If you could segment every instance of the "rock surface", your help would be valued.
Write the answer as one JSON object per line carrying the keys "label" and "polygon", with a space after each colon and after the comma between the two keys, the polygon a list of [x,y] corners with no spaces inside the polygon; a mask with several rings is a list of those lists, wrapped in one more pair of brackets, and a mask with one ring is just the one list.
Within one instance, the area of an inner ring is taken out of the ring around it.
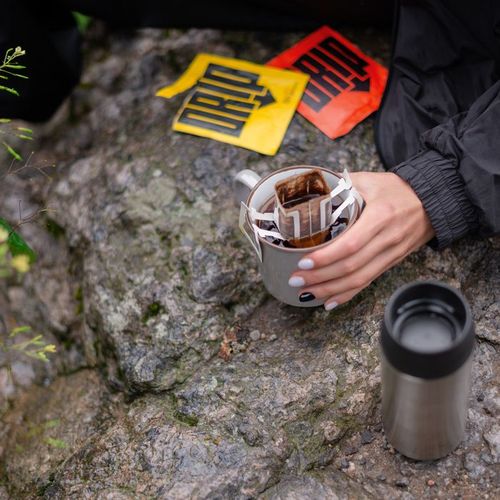
{"label": "rock surface", "polygon": [[[0,498],[219,498],[301,499],[306,498],[498,498],[499,410],[500,245],[498,240],[464,241],[439,254],[424,248],[379,279],[351,303],[334,312],[295,309],[278,303],[263,290],[254,256],[237,228],[237,212],[230,195],[232,175],[246,167],[262,174],[284,166],[303,163],[355,170],[382,170],[373,142],[372,118],[345,137],[332,142],[299,115],[294,117],[278,155],[269,157],[213,141],[171,132],[170,125],[183,96],[168,101],[153,97],[156,89],[178,76],[200,50],[263,62],[300,38],[301,34],[224,33],[211,30],[168,31],[146,30],[133,34],[106,34],[98,25],[88,35],[87,61],[82,83],[51,123],[39,128],[36,161],[56,164],[51,180],[8,177],[0,212],[15,219],[21,198],[26,212],[44,204],[55,210],[22,230],[41,256],[38,263],[22,282],[11,281],[0,288],[0,311],[9,325],[29,323],[59,348],[49,365],[18,359],[11,380],[0,358]],[[437,278],[461,289],[471,303],[477,326],[478,347],[476,351],[466,440],[455,452],[437,462],[413,462],[396,453],[385,440],[380,422],[378,327],[385,303],[396,287],[413,279]],[[345,29],[345,34],[379,60],[388,61],[388,36],[377,32]]]}

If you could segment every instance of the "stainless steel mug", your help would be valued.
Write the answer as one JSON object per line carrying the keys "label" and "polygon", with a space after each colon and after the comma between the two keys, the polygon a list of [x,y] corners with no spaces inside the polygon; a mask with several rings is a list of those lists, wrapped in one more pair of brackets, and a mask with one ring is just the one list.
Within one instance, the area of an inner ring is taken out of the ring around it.
{"label": "stainless steel mug", "polygon": [[387,439],[402,455],[419,460],[429,460],[443,457],[455,449],[463,438],[465,429],[472,357],[475,340],[474,328],[470,309],[465,299],[456,289],[439,282],[428,281],[413,283],[402,287],[393,294],[386,307],[381,330],[382,394],[382,418]]}
{"label": "stainless steel mug", "polygon": [[[276,245],[257,235],[251,230],[252,225],[248,212],[244,207],[251,207],[258,211],[274,196],[274,187],[276,183],[288,177],[315,169],[321,170],[330,187],[334,189],[343,177],[339,174],[324,168],[302,165],[283,168],[272,173],[262,178],[251,170],[243,170],[236,175],[234,182],[235,196],[238,202],[242,202],[240,214],[240,227],[251,243],[259,259],[260,272],[266,289],[277,299],[287,304],[299,307],[315,307],[323,304],[326,300],[318,299],[303,303],[299,301],[299,289],[288,286],[288,281],[292,273],[298,269],[297,264],[303,256],[331,243],[327,242],[310,248],[287,248]],[[351,191],[355,198],[355,202],[347,206],[343,215],[349,220],[346,232],[358,218],[361,212],[363,201],[353,187]],[[337,199],[331,200],[339,205],[345,200],[347,193],[340,193]]]}

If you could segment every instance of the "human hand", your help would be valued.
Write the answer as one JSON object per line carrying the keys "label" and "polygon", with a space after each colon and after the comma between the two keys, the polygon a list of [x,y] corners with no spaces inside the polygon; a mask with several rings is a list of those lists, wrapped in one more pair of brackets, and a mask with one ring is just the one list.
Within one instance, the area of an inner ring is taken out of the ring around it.
{"label": "human hand", "polygon": [[384,272],[398,263],[408,255],[422,246],[434,236],[434,230],[420,200],[409,185],[394,173],[380,173],[360,172],[351,174],[352,183],[365,200],[366,205],[360,217],[352,227],[325,247],[307,255],[299,262],[299,270],[292,275],[289,281],[289,286],[300,287],[300,301],[305,302],[319,298],[326,298],[325,309],[330,310],[340,304],[347,302]]}

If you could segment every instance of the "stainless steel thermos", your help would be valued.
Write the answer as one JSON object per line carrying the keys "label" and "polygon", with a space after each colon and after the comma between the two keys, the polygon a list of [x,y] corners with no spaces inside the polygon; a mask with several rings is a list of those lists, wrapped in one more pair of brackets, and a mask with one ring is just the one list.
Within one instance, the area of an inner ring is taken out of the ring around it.
{"label": "stainless steel thermos", "polygon": [[464,436],[469,392],[472,356],[475,340],[473,321],[469,307],[465,299],[458,291],[442,283],[430,281],[413,283],[402,287],[393,294],[386,307],[381,330],[382,397],[382,418],[387,440],[403,455],[419,460],[437,459],[446,455],[456,448]]}

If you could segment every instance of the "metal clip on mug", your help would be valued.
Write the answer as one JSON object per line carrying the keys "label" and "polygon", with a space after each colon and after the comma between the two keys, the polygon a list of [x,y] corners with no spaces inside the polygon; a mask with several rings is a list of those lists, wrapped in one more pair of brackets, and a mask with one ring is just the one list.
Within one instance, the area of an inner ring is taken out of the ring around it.
{"label": "metal clip on mug", "polygon": [[382,417],[387,439],[403,455],[419,460],[430,460],[445,456],[456,448],[464,436],[469,393],[472,356],[475,339],[473,322],[469,306],[463,296],[455,289],[442,283],[431,281],[410,284],[402,287],[393,294],[386,307],[381,331],[382,373]]}
{"label": "metal clip on mug", "polygon": [[259,212],[271,200],[275,193],[275,185],[279,182],[296,175],[307,173],[314,170],[320,170],[331,189],[340,188],[332,200],[339,208],[339,212],[348,220],[347,229],[357,220],[361,212],[363,201],[352,185],[344,190],[345,180],[340,174],[321,167],[305,166],[293,166],[278,170],[262,178],[251,170],[244,170],[238,173],[234,180],[234,188],[236,200],[240,203],[240,228],[252,245],[259,259],[260,272],[266,289],[277,299],[287,304],[299,307],[314,307],[324,304],[323,298],[303,303],[299,301],[299,291],[289,286],[288,281],[292,273],[297,270],[299,260],[307,254],[329,244],[329,241],[313,247],[303,248],[290,248],[276,245],[268,241],[255,230],[255,225],[250,217],[250,211]]}

